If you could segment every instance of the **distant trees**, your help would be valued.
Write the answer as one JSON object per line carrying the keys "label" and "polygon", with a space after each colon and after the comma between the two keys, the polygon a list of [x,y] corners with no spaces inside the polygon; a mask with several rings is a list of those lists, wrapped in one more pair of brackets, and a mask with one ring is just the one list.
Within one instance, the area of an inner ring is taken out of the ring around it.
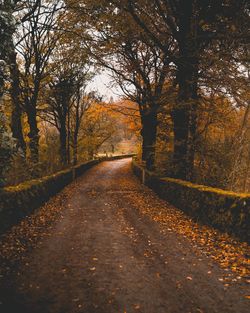
{"label": "distant trees", "polygon": [[108,141],[113,137],[111,136],[116,136],[118,125],[119,125],[118,120],[119,115],[115,114],[111,114],[109,110],[106,108],[102,102],[98,103],[98,102],[92,105],[86,116],[85,123],[83,124],[82,133],[83,146],[87,147],[88,158],[93,159],[98,152],[102,145]]}
{"label": "distant trees", "polygon": [[[88,92],[86,91],[86,87],[82,82],[78,82],[76,86],[76,91],[74,96],[72,100],[72,105],[71,109],[72,113],[70,121],[70,130],[71,128],[70,137],[70,141],[73,151],[73,164],[76,165],[78,161],[78,154],[79,138],[80,132],[84,119],[85,115],[95,100],[95,98],[92,92]],[[86,80],[84,83],[86,84]]]}
{"label": "distant trees", "polygon": [[87,70],[80,66],[80,64],[69,63],[58,69],[58,71],[51,77],[51,81],[49,85],[48,98],[48,105],[45,112],[44,118],[50,123],[56,127],[60,136],[60,155],[62,164],[70,164],[70,144],[73,148],[73,158],[75,165],[77,162],[77,152],[79,131],[80,129],[84,113],[87,111],[91,104],[91,95],[85,91],[87,82],[88,83],[92,75]]}

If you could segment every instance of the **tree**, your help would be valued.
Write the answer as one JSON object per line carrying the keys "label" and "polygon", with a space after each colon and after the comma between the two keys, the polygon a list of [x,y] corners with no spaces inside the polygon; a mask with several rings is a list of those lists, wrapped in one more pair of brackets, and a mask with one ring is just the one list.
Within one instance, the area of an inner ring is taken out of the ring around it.
{"label": "tree", "polygon": [[[11,126],[13,136],[17,141],[17,147],[22,149],[24,154],[26,153],[26,147],[22,131],[21,118],[20,92],[19,77],[19,72],[16,60],[16,54],[14,45],[13,40],[13,35],[16,29],[18,22],[15,17],[15,14],[17,10],[17,5],[19,6],[19,10],[24,4],[24,1],[14,0],[16,1],[5,0],[0,3],[0,35],[1,33],[0,42],[0,60],[2,60],[1,64],[0,75],[0,97],[2,96],[4,72],[3,71],[3,60],[7,66],[8,65],[10,73],[11,83],[11,94],[13,101],[13,106]],[[35,0],[29,7],[20,18],[20,22],[25,22],[38,6],[41,1],[39,0]]]}
{"label": "tree", "polygon": [[11,162],[13,155],[13,154],[16,150],[16,143],[12,136],[11,132],[8,128],[7,122],[2,104],[0,99],[0,187],[2,187],[5,183],[6,174],[10,168]]}
{"label": "tree", "polygon": [[[41,1],[23,22],[19,30],[22,39],[17,43],[16,48],[22,63],[21,72],[21,85],[23,105],[26,114],[27,114],[29,126],[29,144],[31,161],[35,164],[39,162],[39,132],[37,120],[37,112],[39,104],[39,98],[41,87],[48,74],[46,71],[49,60],[59,36],[54,30],[57,24],[57,13],[61,5],[59,0],[56,0],[48,3]],[[34,0],[28,2],[28,6],[34,5]]]}
{"label": "tree", "polygon": [[20,73],[17,62],[17,56],[13,42],[12,42],[10,46],[10,51],[8,59],[10,72],[11,84],[10,92],[12,100],[12,105],[11,124],[11,128],[13,136],[17,141],[17,147],[21,149],[24,157],[26,157],[26,145],[23,133],[22,124],[22,112],[23,114],[22,105],[21,93],[20,78]]}
{"label": "tree", "polygon": [[[175,105],[172,112],[172,117],[174,124],[174,144],[173,165],[175,170],[174,176],[186,179],[192,177],[194,161],[195,143],[197,127],[197,112],[199,96],[199,89],[200,67],[202,54],[205,53],[208,47],[216,54],[221,48],[220,43],[228,41],[230,42],[235,41],[242,42],[245,35],[240,32],[245,31],[244,23],[249,17],[247,13],[247,2],[243,0],[241,1],[215,1],[211,0],[205,1],[181,0],[169,1],[149,1],[145,0],[133,1],[129,0],[121,3],[114,1],[120,9],[128,12],[147,37],[158,47],[163,51],[169,48],[167,44],[170,36],[174,40],[176,47],[173,59],[177,69],[176,76],[176,82],[178,86],[178,94]],[[238,33],[234,30],[234,37],[228,36],[230,29],[236,29],[234,22],[240,27]]]}
{"label": "tree", "polygon": [[56,127],[59,133],[60,139],[60,155],[62,164],[65,164],[69,163],[67,148],[67,119],[69,115],[70,105],[70,101],[72,96],[74,92],[74,73],[69,76],[62,72],[60,76],[54,77],[54,81],[50,82],[50,89],[48,103],[48,107],[46,113],[49,117],[48,121]]}
{"label": "tree", "polygon": [[[164,102],[163,86],[166,79],[171,77],[171,68],[170,64],[169,51],[163,53],[159,48],[150,43],[145,42],[141,32],[131,18],[125,13],[116,9],[110,2],[108,6],[106,2],[96,5],[95,2],[82,1],[77,5],[68,1],[69,6],[78,18],[78,24],[75,26],[78,30],[82,23],[84,30],[88,25],[91,30],[91,38],[83,37],[89,48],[91,55],[95,60],[97,66],[106,68],[111,72],[114,80],[119,86],[128,99],[138,103],[141,119],[142,128],[141,132],[142,138],[142,158],[146,163],[147,168],[154,169],[155,151],[155,147],[157,132],[157,114]],[[86,20],[82,10],[81,3],[84,3],[84,8],[91,18]],[[169,49],[172,49],[172,43],[169,41]]]}
{"label": "tree", "polygon": [[88,57],[83,51],[79,50],[77,44],[73,45],[68,42],[67,34],[65,34],[60,39],[57,45],[56,50],[53,56],[53,60],[50,65],[51,67],[51,71],[47,101],[48,103],[43,119],[45,119],[50,123],[57,128],[60,138],[60,153],[61,161],[64,165],[70,162],[70,145],[73,144],[73,150],[74,162],[77,162],[77,146],[79,130],[84,112],[87,110],[90,104],[88,97],[85,91],[87,84],[93,76],[90,70],[90,63]]}
{"label": "tree", "polygon": [[88,110],[91,106],[93,102],[94,97],[92,92],[88,93],[86,91],[86,86],[83,85],[87,80],[83,82],[79,81],[77,83],[76,90],[72,100],[71,111],[71,127],[70,125],[71,133],[70,131],[71,136],[71,140],[73,151],[73,164],[76,165],[78,160],[78,148],[79,134],[82,123],[84,116]]}
{"label": "tree", "polygon": [[0,4],[0,100],[3,95],[4,91],[4,86],[6,71],[6,67],[8,56],[8,55],[10,48],[10,44],[12,41],[12,36],[15,30],[15,20],[13,16],[14,3],[18,1],[11,1],[5,0],[7,1],[1,1]]}
{"label": "tree", "polygon": [[83,125],[81,135],[81,140],[83,148],[87,153],[87,159],[93,159],[103,144],[112,138],[112,136],[115,136],[117,128],[117,115],[112,115],[103,103],[96,100],[91,106],[83,121]]}
{"label": "tree", "polygon": [[4,109],[3,104],[2,98],[4,94],[5,88],[5,82],[8,77],[7,72],[7,67],[9,55],[11,51],[12,36],[15,30],[16,22],[13,16],[14,5],[19,1],[10,1],[6,0],[0,2],[0,186],[4,185],[5,181],[5,175],[10,166],[11,161],[14,152],[16,148],[16,144],[8,127]]}

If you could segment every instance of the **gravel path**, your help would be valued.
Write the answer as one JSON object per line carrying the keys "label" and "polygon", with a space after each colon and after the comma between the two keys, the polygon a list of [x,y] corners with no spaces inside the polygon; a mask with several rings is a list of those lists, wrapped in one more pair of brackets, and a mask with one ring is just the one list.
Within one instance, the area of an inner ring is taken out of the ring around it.
{"label": "gravel path", "polygon": [[[148,208],[156,204],[163,209],[169,207],[172,215],[177,214],[179,220],[187,218],[153,194],[147,187],[141,185],[133,175],[130,168],[130,159],[104,162],[94,167],[74,183],[74,191],[64,199],[53,222],[42,226],[36,225],[38,239],[29,244],[29,239],[25,244],[26,249],[17,253],[19,257],[18,262],[4,261],[4,268],[1,277],[1,299],[0,312],[5,313],[129,313],[135,312],[148,313],[211,313],[250,312],[248,295],[250,294],[248,280],[238,277],[229,270],[222,269],[211,257],[206,255],[184,235],[177,234],[174,230],[173,220],[156,221],[149,215],[142,212],[141,208]],[[25,221],[22,225],[15,228],[2,241],[2,248],[9,253],[18,247],[6,249],[11,238],[20,236],[17,229],[28,228]],[[231,277],[231,283],[227,283],[227,277]],[[43,214],[36,211],[35,215]],[[18,242],[25,240],[19,238]],[[42,215],[39,220],[43,221]]]}

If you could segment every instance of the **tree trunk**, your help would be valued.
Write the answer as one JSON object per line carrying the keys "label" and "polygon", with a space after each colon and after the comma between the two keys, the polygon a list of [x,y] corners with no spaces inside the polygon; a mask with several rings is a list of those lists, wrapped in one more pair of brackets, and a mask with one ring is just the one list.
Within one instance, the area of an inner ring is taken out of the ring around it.
{"label": "tree trunk", "polygon": [[0,1],[0,23],[1,27],[0,40],[0,102],[2,98],[4,93],[5,88],[6,70],[6,63],[8,63],[8,59],[10,50],[10,44],[12,41],[12,36],[15,30],[15,26],[12,22],[13,20],[12,16],[13,12],[13,6],[12,1]]}
{"label": "tree trunk", "polygon": [[60,131],[59,129],[60,135],[60,158],[63,165],[66,165],[67,163],[67,133],[66,124],[66,120],[61,120]]}
{"label": "tree trunk", "polygon": [[248,186],[247,184],[249,180],[250,164],[250,145],[249,147],[248,156],[247,160],[246,169],[245,175],[243,179],[243,192],[248,192]]}
{"label": "tree trunk", "polygon": [[142,160],[146,162],[146,168],[150,170],[153,170],[155,165],[155,147],[156,143],[157,127],[157,114],[156,110],[150,110],[152,111],[142,114],[141,118],[142,126],[141,134],[142,138]]}
{"label": "tree trunk", "polygon": [[79,111],[80,111],[80,96],[77,101],[77,104],[75,114],[75,124],[73,136],[73,164],[75,165],[77,164],[78,152],[78,137],[81,120],[82,116]]}
{"label": "tree trunk", "polygon": [[31,161],[33,164],[37,164],[39,161],[39,130],[37,126],[37,121],[36,116],[37,116],[36,112],[36,108],[34,106],[30,105],[29,107],[28,105],[28,110],[26,111],[28,118],[29,130],[30,128],[29,133],[28,135],[30,140],[29,143],[30,155]]}
{"label": "tree trunk", "polygon": [[189,117],[186,109],[180,107],[174,109],[171,114],[173,122],[174,138],[173,166],[172,175],[177,178],[186,179],[187,173],[187,167],[188,139]]}
{"label": "tree trunk", "polygon": [[193,175],[194,166],[197,120],[197,98],[198,64],[200,49],[196,37],[196,32],[197,28],[196,21],[193,14],[193,1],[189,0],[182,0],[181,5],[182,9],[179,15],[179,30],[178,34],[179,56],[177,63],[177,74],[176,79],[179,87],[177,101],[171,115],[173,120],[174,128],[174,142],[173,165],[173,176],[182,179],[191,179]]}
{"label": "tree trunk", "polygon": [[67,154],[67,162],[69,165],[71,161],[70,148],[70,111],[68,108],[67,117],[67,150],[66,148]]}
{"label": "tree trunk", "polygon": [[189,112],[189,127],[188,150],[187,163],[188,167],[187,176],[186,178],[189,180],[193,180],[195,174],[194,167],[195,155],[197,139],[197,132],[198,110],[198,65],[196,61],[197,60],[191,60],[195,63],[192,64],[192,68],[190,80],[188,80],[189,88],[189,98],[188,102],[190,103]]}
{"label": "tree trunk", "polygon": [[179,70],[178,75],[179,90],[178,95],[177,102],[172,112],[172,116],[174,127],[174,149],[173,160],[174,176],[183,179],[192,179],[194,170],[195,146],[197,127],[197,74],[198,68],[196,64],[194,64],[192,59],[187,59],[182,64]]}
{"label": "tree trunk", "polygon": [[73,164],[75,165],[77,164],[78,156],[78,149],[77,140],[78,139],[74,140],[73,147]]}
{"label": "tree trunk", "polygon": [[73,164],[76,165],[78,160],[78,141],[79,125],[80,127],[79,122],[79,118],[76,119],[76,124],[73,137]]}
{"label": "tree trunk", "polygon": [[12,50],[9,56],[10,73],[11,79],[11,94],[13,105],[12,109],[11,122],[11,128],[13,136],[17,141],[17,146],[22,149],[24,156],[25,158],[26,156],[26,145],[23,134],[22,123],[22,115],[21,102],[20,97],[21,99],[20,88],[20,78],[18,66],[16,60],[16,52],[14,51],[14,47],[12,43]]}
{"label": "tree trunk", "polygon": [[88,149],[88,159],[90,160],[94,159],[94,148],[90,147]]}

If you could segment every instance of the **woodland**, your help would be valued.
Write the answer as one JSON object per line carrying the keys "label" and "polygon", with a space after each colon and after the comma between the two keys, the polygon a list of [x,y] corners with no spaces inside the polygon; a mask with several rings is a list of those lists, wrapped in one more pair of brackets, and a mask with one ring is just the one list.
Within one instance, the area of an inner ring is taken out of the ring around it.
{"label": "woodland", "polygon": [[[147,169],[163,175],[236,192],[250,192],[250,122],[249,81],[249,3],[245,0],[104,0],[1,0],[0,6],[0,186],[15,185],[26,180],[48,175],[81,162],[105,155],[135,153]],[[107,99],[91,86],[91,81],[103,71],[110,77],[110,84],[120,90],[119,98]]]}

